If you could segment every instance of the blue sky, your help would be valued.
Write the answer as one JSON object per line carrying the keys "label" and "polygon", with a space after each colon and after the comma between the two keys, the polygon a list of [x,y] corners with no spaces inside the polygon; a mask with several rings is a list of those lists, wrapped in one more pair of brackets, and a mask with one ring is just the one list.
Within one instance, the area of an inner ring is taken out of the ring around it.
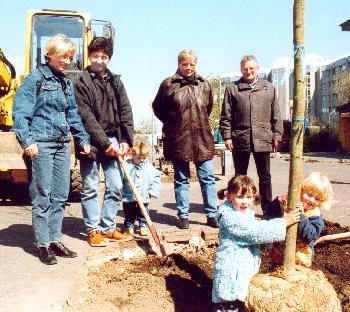
{"label": "blue sky", "polygon": [[[149,102],[153,100],[161,81],[175,72],[177,65],[177,53],[184,48],[192,48],[199,53],[198,72],[204,76],[238,71],[240,58],[245,54],[255,54],[258,58],[261,67],[271,67],[277,58],[291,56],[293,47],[292,40],[292,18],[293,0],[254,0],[250,1],[238,0],[122,0],[58,0],[3,0],[1,6],[2,15],[0,21],[1,34],[0,39],[0,47],[4,50],[5,54],[15,65],[20,74],[23,68],[25,14],[28,9],[65,9],[91,13],[95,19],[109,20],[116,28],[116,38],[115,53],[109,68],[114,72],[121,74],[133,107],[135,122],[152,117]],[[350,18],[350,0],[323,1],[317,0],[306,0],[305,31],[305,45],[307,53],[316,53],[331,59],[350,52],[350,32],[342,32],[339,25]]]}

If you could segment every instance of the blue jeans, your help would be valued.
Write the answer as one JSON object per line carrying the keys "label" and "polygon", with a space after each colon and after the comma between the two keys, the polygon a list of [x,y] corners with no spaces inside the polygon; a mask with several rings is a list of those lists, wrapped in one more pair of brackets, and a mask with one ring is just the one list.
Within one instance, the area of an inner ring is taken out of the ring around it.
{"label": "blue jeans", "polygon": [[[207,217],[215,217],[217,213],[216,204],[216,195],[215,178],[213,172],[213,163],[211,159],[206,161],[195,162],[197,173],[201,189],[205,213]],[[189,200],[190,178],[189,162],[174,160],[173,162],[174,172],[174,189],[175,193],[176,207],[178,210],[178,216],[181,218],[188,218],[189,214]]]}
{"label": "blue jeans", "polygon": [[40,154],[31,160],[31,169],[30,194],[33,207],[32,210],[32,220],[35,237],[38,247],[46,247],[53,243],[59,242],[61,238],[62,223],[64,214],[65,203],[69,195],[70,175],[71,149],[70,142],[65,142],[61,143],[55,142],[36,142]]}
{"label": "blue jeans", "polygon": [[[97,229],[105,233],[113,232],[116,227],[115,217],[121,200],[122,184],[122,173],[120,165],[117,159],[112,157],[102,156],[98,154],[96,160],[88,158],[80,159],[80,168],[83,184],[81,195],[81,199],[83,211],[83,219],[87,228],[87,232]],[[99,207],[98,197],[100,177],[98,172],[101,164],[104,174],[106,187],[101,210]],[[109,137],[110,141],[117,147],[119,147],[116,137]]]}
{"label": "blue jeans", "polygon": [[[147,226],[146,219],[145,219],[137,202],[124,202],[123,204],[123,208],[125,219],[124,224],[125,228],[129,228],[133,229],[135,225],[135,224],[136,219],[139,223],[140,228],[146,228]],[[148,203],[144,203],[147,212],[149,212]]]}

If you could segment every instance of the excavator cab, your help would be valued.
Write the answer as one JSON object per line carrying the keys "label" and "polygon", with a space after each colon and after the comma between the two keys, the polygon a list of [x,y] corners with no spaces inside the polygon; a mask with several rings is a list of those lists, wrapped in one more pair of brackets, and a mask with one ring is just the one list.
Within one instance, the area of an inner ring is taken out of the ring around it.
{"label": "excavator cab", "polygon": [[91,19],[90,14],[73,11],[64,11],[44,10],[40,11],[30,10],[27,14],[27,27],[25,54],[25,62],[24,77],[32,70],[38,67],[45,62],[44,53],[44,49],[47,42],[51,37],[57,34],[64,34],[72,40],[75,44],[77,49],[71,67],[65,73],[72,79],[88,65],[87,51],[87,47],[93,36],[103,36],[114,40],[114,35],[115,31],[110,22],[101,20],[95,20]]}
{"label": "excavator cab", "polygon": [[45,63],[44,52],[46,44],[51,37],[57,34],[64,34],[72,40],[75,44],[77,49],[71,67],[65,72],[69,78],[75,78],[88,64],[87,47],[94,36],[102,36],[111,39],[114,43],[115,30],[109,21],[99,20],[95,20],[91,18],[90,14],[73,11],[51,10],[43,9],[45,10],[30,10],[27,12],[26,23],[24,65],[24,70],[23,74],[16,78],[16,71],[12,65],[0,49],[0,131],[8,131],[12,125],[12,108],[15,91],[19,83],[34,69]]}

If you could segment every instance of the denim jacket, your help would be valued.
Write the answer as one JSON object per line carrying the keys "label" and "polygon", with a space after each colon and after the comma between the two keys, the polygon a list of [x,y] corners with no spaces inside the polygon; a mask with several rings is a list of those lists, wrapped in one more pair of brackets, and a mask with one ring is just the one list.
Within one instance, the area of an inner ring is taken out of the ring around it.
{"label": "denim jacket", "polygon": [[[158,197],[160,193],[161,187],[161,178],[160,171],[158,170],[151,164],[147,160],[139,165],[137,165],[130,159],[125,162],[126,166],[129,171],[132,180],[142,199],[143,203],[150,203],[150,197]],[[123,202],[130,202],[137,201],[129,185],[128,181],[124,177],[123,186]]]}
{"label": "denim jacket", "polygon": [[13,112],[13,125],[12,130],[16,133],[17,139],[21,146],[25,148],[38,141],[70,142],[70,130],[80,146],[82,147],[88,144],[90,138],[83,125],[79,116],[74,94],[72,82],[66,77],[63,78],[67,88],[64,92],[60,82],[47,65],[43,65],[40,69],[36,69],[27,76],[17,91],[14,99]]}

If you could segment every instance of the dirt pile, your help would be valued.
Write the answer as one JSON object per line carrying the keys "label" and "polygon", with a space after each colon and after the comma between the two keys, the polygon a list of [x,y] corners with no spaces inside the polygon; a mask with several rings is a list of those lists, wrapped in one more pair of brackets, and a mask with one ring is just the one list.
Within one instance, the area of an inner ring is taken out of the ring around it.
{"label": "dirt pile", "polygon": [[[154,255],[141,255],[127,260],[120,258],[107,262],[96,268],[91,269],[85,282],[75,289],[64,308],[64,312],[125,311],[164,311],[168,312],[179,311],[211,311],[212,268],[215,257],[216,243],[208,243],[201,246],[186,245],[175,254],[167,257],[158,257]],[[312,269],[322,271],[334,288],[341,302],[343,311],[350,312],[350,272],[348,268],[350,261],[350,239],[344,239],[336,241],[326,242],[316,245],[315,250],[316,254]],[[343,228],[336,224],[327,223],[323,235],[349,231],[349,228]],[[261,272],[266,272],[270,265],[267,250],[263,249]]]}

